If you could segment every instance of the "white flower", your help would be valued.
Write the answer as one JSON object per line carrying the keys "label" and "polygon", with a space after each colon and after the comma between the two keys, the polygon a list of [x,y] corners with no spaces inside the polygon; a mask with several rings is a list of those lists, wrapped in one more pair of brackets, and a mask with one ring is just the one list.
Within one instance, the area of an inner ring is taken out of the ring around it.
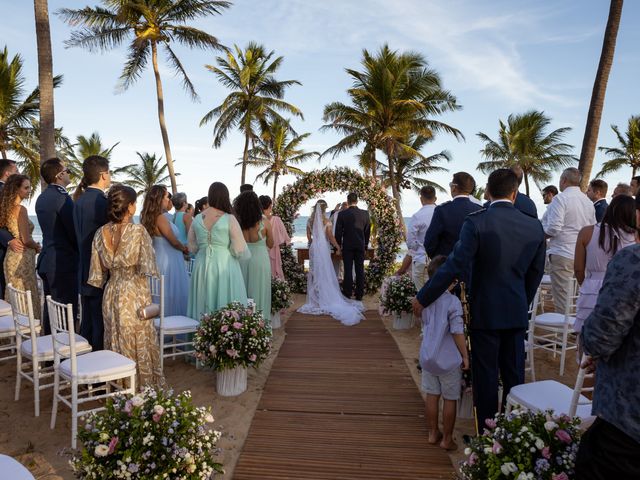
{"label": "white flower", "polygon": [[552,431],[557,428],[558,428],[558,424],[553,421],[547,421],[546,423],[545,421],[544,427],[548,432]]}
{"label": "white flower", "polygon": [[109,436],[106,432],[101,432],[99,437],[100,441],[105,441],[109,440],[110,437]]}
{"label": "white flower", "polygon": [[539,438],[536,438],[535,443],[536,448],[540,450],[542,450],[543,449],[545,445],[543,440]]}
{"label": "white flower", "polygon": [[214,418],[211,413],[207,413],[204,418],[207,423],[212,423],[214,422]]}
{"label": "white flower", "polygon": [[94,455],[97,457],[102,457],[107,456],[108,452],[109,452],[109,448],[108,446],[103,444],[100,444],[95,447],[94,451]]}
{"label": "white flower", "polygon": [[154,413],[158,415],[163,415],[165,411],[165,408],[161,405],[155,405],[153,409]]}
{"label": "white flower", "polygon": [[517,472],[518,468],[513,462],[507,462],[500,467],[503,474],[507,476],[513,473]]}
{"label": "white flower", "polygon": [[131,403],[134,407],[138,407],[143,405],[144,403],[144,399],[138,395],[135,396],[131,398]]}
{"label": "white flower", "polygon": [[467,447],[466,449],[465,447],[464,454],[468,456],[472,453],[472,452],[471,448]]}

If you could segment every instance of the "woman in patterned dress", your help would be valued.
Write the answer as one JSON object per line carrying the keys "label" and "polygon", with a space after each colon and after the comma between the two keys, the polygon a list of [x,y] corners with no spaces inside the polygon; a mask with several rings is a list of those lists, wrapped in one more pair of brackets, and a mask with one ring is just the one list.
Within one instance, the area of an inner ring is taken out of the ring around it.
{"label": "woman in patterned dress", "polygon": [[108,223],[97,231],[93,241],[90,269],[88,283],[102,289],[105,282],[102,310],[104,319],[104,339],[105,347],[136,361],[137,381],[138,386],[165,384],[160,365],[159,348],[153,320],[141,320],[137,314],[138,309],[151,303],[151,297],[148,276],[158,276],[151,239],[144,226],[131,223],[136,210],[136,192],[131,188],[120,184],[109,189],[107,212]]}
{"label": "woman in patterned dress", "polygon": [[[37,283],[35,259],[36,254],[40,252],[41,246],[33,240],[32,235],[34,225],[28,218],[27,209],[20,204],[29,197],[31,190],[31,184],[28,176],[16,174],[9,177],[0,196],[0,226],[6,228],[16,239],[20,239],[25,248],[21,254],[9,249],[7,251],[4,262],[4,270],[6,282],[21,290],[29,290],[32,296],[33,312],[36,319],[41,319],[41,308]],[[5,294],[5,298],[8,298],[8,290]]]}

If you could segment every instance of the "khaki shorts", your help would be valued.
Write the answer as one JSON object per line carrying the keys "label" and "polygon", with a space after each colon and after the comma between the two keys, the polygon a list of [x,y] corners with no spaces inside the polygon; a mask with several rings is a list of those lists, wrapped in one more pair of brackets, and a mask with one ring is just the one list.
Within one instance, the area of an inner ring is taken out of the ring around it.
{"label": "khaki shorts", "polygon": [[422,373],[422,390],[428,394],[433,395],[442,395],[445,400],[459,400],[461,395],[462,383],[462,372],[461,368],[457,367],[452,370],[442,375],[434,375],[423,370]]}

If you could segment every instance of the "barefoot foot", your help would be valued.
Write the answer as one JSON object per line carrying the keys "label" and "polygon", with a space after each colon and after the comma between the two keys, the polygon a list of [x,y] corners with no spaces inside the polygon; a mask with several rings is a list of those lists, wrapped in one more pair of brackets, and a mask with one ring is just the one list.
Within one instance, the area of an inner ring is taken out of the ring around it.
{"label": "barefoot foot", "polygon": [[428,443],[434,445],[441,441],[442,437],[442,433],[438,430],[432,430],[429,432],[428,439]]}
{"label": "barefoot foot", "polygon": [[439,443],[440,448],[444,449],[448,451],[454,451],[458,449],[458,445],[452,440],[447,441],[443,440]]}

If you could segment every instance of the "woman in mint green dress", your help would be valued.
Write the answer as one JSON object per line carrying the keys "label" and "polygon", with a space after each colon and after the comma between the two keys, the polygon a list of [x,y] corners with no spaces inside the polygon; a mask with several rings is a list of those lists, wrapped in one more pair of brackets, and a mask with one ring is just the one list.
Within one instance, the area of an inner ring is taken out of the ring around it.
{"label": "woman in mint green dress", "polygon": [[216,311],[235,301],[247,304],[247,293],[239,261],[244,256],[250,255],[238,221],[231,213],[231,204],[227,187],[219,182],[214,182],[209,189],[209,207],[194,219],[188,235],[189,250],[196,255],[191,280],[187,316],[199,320],[202,314]]}
{"label": "woman in mint green dress", "polygon": [[270,321],[271,317],[271,264],[268,250],[273,246],[273,239],[270,221],[265,217],[263,217],[261,205],[258,196],[252,191],[248,191],[239,195],[234,201],[234,212],[240,224],[244,238],[251,254],[250,258],[244,258],[240,262],[248,297],[254,299],[257,310],[261,311],[265,320]]}

